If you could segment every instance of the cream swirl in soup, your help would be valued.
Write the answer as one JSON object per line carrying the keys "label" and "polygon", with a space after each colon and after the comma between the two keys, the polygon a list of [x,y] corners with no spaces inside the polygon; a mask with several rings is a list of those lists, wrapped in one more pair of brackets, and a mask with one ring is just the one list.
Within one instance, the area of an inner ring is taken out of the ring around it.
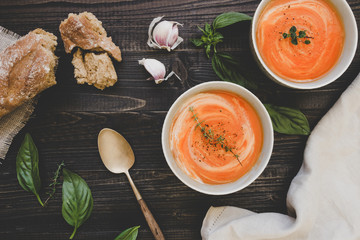
{"label": "cream swirl in soup", "polygon": [[245,174],[253,167],[260,155],[263,143],[263,132],[260,119],[252,106],[243,98],[233,93],[222,91],[209,91],[201,93],[195,95],[186,100],[176,114],[173,121],[170,131],[170,147],[178,166],[191,177],[197,181],[209,184],[223,184],[233,182]]}

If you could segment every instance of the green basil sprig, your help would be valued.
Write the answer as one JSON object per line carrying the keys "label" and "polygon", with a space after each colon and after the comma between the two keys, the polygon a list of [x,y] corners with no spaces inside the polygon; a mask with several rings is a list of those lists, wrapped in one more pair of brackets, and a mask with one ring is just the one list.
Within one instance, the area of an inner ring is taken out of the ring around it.
{"label": "green basil sprig", "polygon": [[63,217],[68,224],[74,227],[74,231],[70,237],[72,240],[77,230],[90,216],[92,212],[93,208],[93,200],[92,196],[91,191],[86,182],[78,175],[70,171],[63,167],[63,174],[62,197],[62,213]]}
{"label": "green basil sprig", "polygon": [[[212,67],[214,71],[221,80],[233,82],[242,86],[250,90],[254,90],[258,89],[257,85],[253,82],[249,81],[240,73],[239,69],[241,69],[240,63],[233,57],[230,54],[218,52],[216,48],[217,44],[223,41],[224,36],[219,32],[217,30],[231,25],[238,22],[251,20],[252,17],[242,13],[232,12],[228,12],[218,15],[211,25],[206,22],[204,29],[197,27],[202,31],[203,35],[198,39],[192,39],[191,42],[197,47],[203,47],[208,58],[212,57]],[[310,135],[310,130],[309,125],[305,115],[298,110],[285,107],[281,107],[269,104],[266,104],[266,108],[272,120],[273,125],[276,132],[287,134],[293,134]]]}
{"label": "green basil sprig", "polygon": [[17,178],[20,185],[24,190],[31,192],[34,194],[41,205],[44,206],[44,205],[40,198],[39,193],[41,186],[41,181],[39,175],[39,158],[38,151],[34,142],[29,133],[27,133],[22,143],[16,158],[16,164]]}
{"label": "green basil sprig", "polygon": [[195,46],[200,47],[204,47],[207,57],[210,58],[212,49],[217,54],[216,45],[223,41],[224,36],[219,32],[217,30],[231,25],[235,23],[247,20],[251,20],[252,17],[242,13],[232,12],[226,12],[216,17],[212,24],[205,23],[204,29],[198,27],[203,34],[200,39],[192,39],[191,41]]}
{"label": "green basil sprig", "polygon": [[205,48],[205,52],[208,58],[210,58],[211,50],[213,49],[215,53],[216,51],[216,45],[221,42],[224,37],[223,36],[221,33],[216,31],[210,24],[206,23],[204,29],[203,29],[198,26],[199,30],[202,31],[203,35],[200,39],[193,39],[191,40],[194,45],[198,47],[203,47]]}
{"label": "green basil sprig", "polygon": [[286,107],[277,106],[270,104],[264,104],[264,105],[268,112],[271,118],[274,130],[280,133],[289,134],[310,135],[310,128],[307,119],[303,113],[298,110]]}
{"label": "green basil sprig", "polygon": [[136,240],[137,238],[138,232],[138,228],[140,228],[140,226],[135,226],[130,228],[129,228],[125,230],[117,236],[114,240]]}

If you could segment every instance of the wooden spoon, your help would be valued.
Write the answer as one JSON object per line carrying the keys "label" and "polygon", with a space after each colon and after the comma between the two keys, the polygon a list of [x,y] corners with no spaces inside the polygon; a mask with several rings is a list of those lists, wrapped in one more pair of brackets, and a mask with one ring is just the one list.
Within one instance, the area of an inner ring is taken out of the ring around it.
{"label": "wooden spoon", "polygon": [[165,239],[162,232],[139,192],[129,174],[129,170],[133,165],[135,161],[135,157],[132,149],[130,145],[127,141],[122,135],[117,132],[113,130],[108,128],[103,128],[100,132],[98,136],[98,147],[101,158],[106,168],[113,173],[117,174],[121,173],[125,173],[129,181],[143,213],[151,231],[153,234],[156,240],[163,240]]}

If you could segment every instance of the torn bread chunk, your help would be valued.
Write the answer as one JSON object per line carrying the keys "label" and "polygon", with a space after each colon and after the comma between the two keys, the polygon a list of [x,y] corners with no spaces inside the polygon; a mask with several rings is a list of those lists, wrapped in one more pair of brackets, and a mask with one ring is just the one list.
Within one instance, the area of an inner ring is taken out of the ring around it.
{"label": "torn bread chunk", "polygon": [[35,96],[44,90],[56,84],[55,75],[55,70],[57,63],[57,58],[54,53],[57,44],[57,40],[56,36],[41,29],[36,29],[24,36],[0,53],[0,117],[4,116]]}
{"label": "torn bread chunk", "polygon": [[102,26],[102,22],[97,19],[92,13],[85,12],[78,14],[69,13],[68,18],[61,22],[59,29],[61,34],[61,37],[64,43],[65,51],[69,54],[76,46],[84,50],[96,51],[97,52],[105,51],[116,60],[120,62],[122,60],[121,56],[121,52],[118,46],[114,44],[111,37],[107,37],[107,34],[105,30]]}
{"label": "torn bread chunk", "polygon": [[102,90],[107,87],[113,86],[117,81],[117,75],[111,60],[107,53],[103,53],[85,52],[78,48],[73,55],[72,63],[74,66],[74,74],[78,84],[82,84],[86,83],[90,85],[93,85],[97,88]]}

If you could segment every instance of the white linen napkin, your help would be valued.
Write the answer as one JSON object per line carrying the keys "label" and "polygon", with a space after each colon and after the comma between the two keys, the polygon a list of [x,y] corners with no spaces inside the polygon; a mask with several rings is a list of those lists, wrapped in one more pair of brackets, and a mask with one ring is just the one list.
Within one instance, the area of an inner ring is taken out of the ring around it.
{"label": "white linen napkin", "polygon": [[360,74],[342,95],[336,103],[317,125],[309,138],[305,149],[303,165],[291,184],[287,197],[287,204],[289,216],[277,213],[256,213],[243,209],[229,206],[223,207],[211,207],[208,211],[203,223],[201,231],[202,238],[208,240],[222,240],[244,239],[248,240],[259,239],[278,239],[289,240],[293,239],[336,240],[351,240],[360,239]]}
{"label": "white linen napkin", "polygon": [[[19,107],[14,111],[12,113],[8,114],[0,119],[0,159],[4,159],[11,143],[15,135],[22,129],[32,113],[34,109],[34,100],[31,100]],[[14,43],[20,36],[0,26],[0,53],[6,48]]]}

